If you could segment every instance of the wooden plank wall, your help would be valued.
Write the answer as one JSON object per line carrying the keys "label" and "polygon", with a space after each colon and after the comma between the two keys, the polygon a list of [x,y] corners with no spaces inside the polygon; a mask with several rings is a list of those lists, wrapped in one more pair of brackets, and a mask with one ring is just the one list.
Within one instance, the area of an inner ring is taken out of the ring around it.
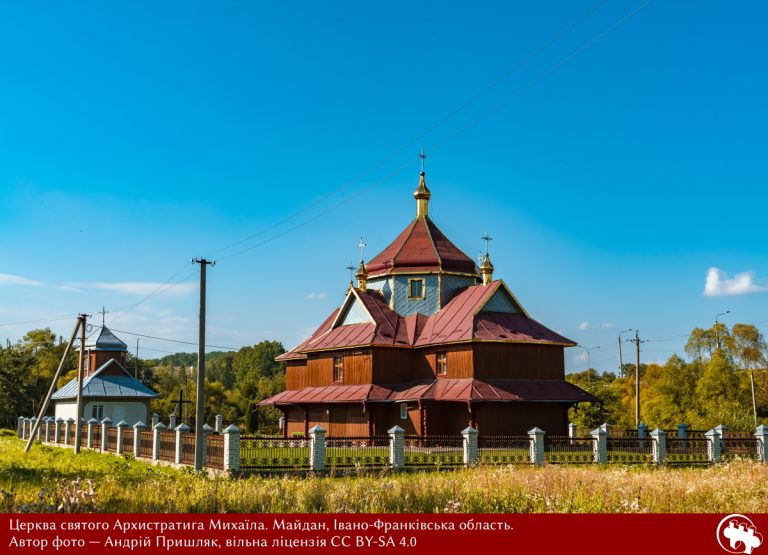
{"label": "wooden plank wall", "polygon": [[474,367],[476,371],[475,378],[546,379],[564,379],[564,350],[562,346],[481,342],[474,345]]}
{"label": "wooden plank wall", "polygon": [[471,344],[462,344],[458,345],[449,345],[425,349],[420,349],[418,353],[425,358],[430,370],[431,377],[436,377],[437,352],[445,352],[447,356],[447,374],[439,377],[451,379],[472,378],[474,364],[472,346]]}
{"label": "wooden plank wall", "polygon": [[372,365],[370,349],[365,349],[345,353],[341,352],[328,352],[310,355],[305,361],[286,361],[286,388],[291,390],[301,389],[305,387],[333,385],[333,362],[334,356],[344,356],[344,377],[343,384],[350,385],[356,385],[372,383]]}

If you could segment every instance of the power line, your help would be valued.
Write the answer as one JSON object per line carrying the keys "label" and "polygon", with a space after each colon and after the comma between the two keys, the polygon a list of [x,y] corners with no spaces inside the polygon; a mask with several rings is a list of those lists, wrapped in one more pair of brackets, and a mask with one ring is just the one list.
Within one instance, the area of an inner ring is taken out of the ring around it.
{"label": "power line", "polygon": [[[144,334],[111,328],[113,331],[139,337],[174,343],[198,346],[198,342],[193,342],[161,337]],[[240,348],[206,344],[205,347],[215,348],[236,351],[238,351]]]}
{"label": "power line", "polygon": [[[453,141],[486,118],[503,107],[516,97],[533,87],[548,77],[561,67],[604,38],[638,13],[653,1],[647,0],[643,4],[615,22],[605,30],[599,33],[587,42],[544,72],[520,86],[514,93],[503,100],[465,126],[436,144],[433,149],[443,146]],[[381,184],[410,166],[410,161],[403,164],[384,177],[360,189],[349,197],[326,209],[309,219],[265,240],[218,259],[221,261],[232,258],[264,245],[301,228],[329,213],[347,204],[365,192]],[[509,76],[507,75],[477,95],[463,106],[456,110],[456,114],[492,89]],[[445,122],[441,122],[433,127],[436,129]],[[527,59],[522,65],[527,64],[531,59]],[[451,114],[445,120],[450,119],[455,114]],[[433,129],[429,129],[426,134],[431,133]],[[417,141],[413,140],[409,145]]]}
{"label": "power line", "polygon": [[[414,137],[349,180],[341,186],[322,196],[315,201],[275,223],[249,236],[209,253],[212,256],[249,241],[266,233],[292,220],[345,190],[358,181],[384,165],[441,127],[446,123],[464,111],[480,99],[502,84],[519,71],[567,35],[581,23],[596,12],[608,1],[600,0],[586,12],[572,22],[541,46],[505,72],[495,80],[440,119],[420,132]],[[258,246],[266,243],[262,242]]]}

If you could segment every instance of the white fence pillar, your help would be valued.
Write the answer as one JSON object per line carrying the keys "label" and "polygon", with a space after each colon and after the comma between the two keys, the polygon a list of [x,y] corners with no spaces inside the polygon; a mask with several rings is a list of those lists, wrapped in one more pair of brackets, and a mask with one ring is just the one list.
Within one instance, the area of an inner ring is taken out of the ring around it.
{"label": "white fence pillar", "polygon": [[577,426],[575,423],[571,422],[568,425],[568,437],[572,440],[568,443],[573,444],[573,440],[577,435]]}
{"label": "white fence pillar", "polygon": [[215,417],[215,432],[221,434],[223,430],[223,415],[219,414],[218,413]]}
{"label": "white fence pillar", "polygon": [[24,417],[20,416],[19,416],[17,420],[17,433],[18,437],[23,438],[24,434]]}
{"label": "white fence pillar", "polygon": [[[33,416],[34,417],[30,418],[29,425],[29,434],[31,435],[36,423],[37,423],[37,418]],[[39,438],[39,434],[40,430],[38,426],[37,437],[38,440]]]}
{"label": "white fence pillar", "polygon": [[160,452],[160,433],[168,429],[163,423],[158,421],[153,427],[153,439],[152,460],[155,461],[159,460]]}
{"label": "white fence pillar", "polygon": [[175,427],[175,441],[176,439],[175,448],[175,464],[181,464],[182,459],[183,443],[183,434],[189,432],[191,428],[183,423]]}
{"label": "white fence pillar", "polygon": [[758,460],[764,463],[768,462],[768,428],[762,424],[756,428],[755,434],[754,434],[757,440]]}
{"label": "white fence pillar", "polygon": [[22,434],[22,438],[24,439],[28,439],[31,428],[29,426],[30,419],[29,417],[25,417],[23,421]]}
{"label": "white fence pillar", "polygon": [[100,423],[96,418],[90,418],[87,422],[88,427],[87,430],[87,448],[93,449],[93,437],[94,427]]}
{"label": "white fence pillar", "polygon": [[63,444],[68,446],[69,442],[70,430],[71,426],[74,421],[74,419],[70,417],[64,421],[64,433]]}
{"label": "white fence pillar", "polygon": [[240,469],[240,430],[233,424],[223,430],[222,433],[224,440],[224,470],[231,471],[236,471]]}
{"label": "white fence pillar", "polygon": [[711,429],[704,434],[708,441],[708,458],[710,463],[719,463],[721,460],[721,454],[722,450],[721,443],[721,436],[715,429]]}
{"label": "white fence pillar", "polygon": [[133,443],[133,453],[135,458],[139,458],[141,451],[141,434],[144,429],[146,429],[146,425],[140,421],[133,425],[134,434]]}
{"label": "white fence pillar", "polygon": [[544,439],[545,431],[538,428],[539,427],[535,427],[527,432],[531,440],[530,451],[530,462],[535,465],[543,465],[544,461]]}
{"label": "white fence pillar", "polygon": [[208,436],[215,431],[210,425],[204,423],[203,430],[203,435],[202,439],[203,443],[203,450],[202,448],[203,456],[203,466],[207,465],[208,459]]}
{"label": "white fence pillar", "polygon": [[102,432],[101,443],[101,451],[106,453],[108,445],[108,431],[113,422],[110,418],[106,417],[101,421]]}
{"label": "white fence pillar", "polygon": [[151,424],[153,431],[154,429],[154,427],[159,423],[160,419],[159,415],[157,413],[153,413],[153,414],[151,417]]}
{"label": "white fence pillar", "polygon": [[117,455],[122,454],[122,448],[124,429],[130,425],[124,420],[122,420],[116,424],[117,429],[116,440],[116,447],[115,451]]}
{"label": "white fence pillar", "polygon": [[404,438],[405,430],[399,426],[396,425],[387,431],[390,437],[389,463],[391,467],[396,470],[401,470],[404,466]]}
{"label": "white fence pillar", "polygon": [[58,417],[55,419],[54,426],[55,426],[54,431],[54,443],[57,443],[56,444],[60,443],[60,434],[61,436],[60,424],[65,421],[62,417]]}
{"label": "white fence pillar", "polygon": [[666,460],[666,433],[664,430],[657,428],[650,433],[652,440],[652,444],[653,462],[658,465],[665,464]]}
{"label": "white fence pillar", "polygon": [[45,429],[44,436],[44,440],[47,444],[50,440],[50,426],[52,418],[50,417],[46,417],[42,420],[44,420]]}
{"label": "white fence pillar", "polygon": [[605,464],[608,462],[607,445],[607,433],[605,429],[601,427],[598,427],[590,433],[593,439],[593,462],[600,464]]}
{"label": "white fence pillar", "polygon": [[463,444],[464,458],[464,464],[469,467],[478,463],[478,434],[477,430],[471,427],[468,427],[461,432],[464,438]]}
{"label": "white fence pillar", "polygon": [[318,425],[317,425],[309,430],[310,438],[310,465],[312,470],[318,472],[325,470],[325,438],[326,430]]}

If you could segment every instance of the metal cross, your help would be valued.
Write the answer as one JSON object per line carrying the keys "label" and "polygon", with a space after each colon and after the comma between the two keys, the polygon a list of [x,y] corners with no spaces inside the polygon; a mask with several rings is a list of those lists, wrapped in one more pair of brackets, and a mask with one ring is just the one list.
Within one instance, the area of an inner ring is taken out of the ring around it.
{"label": "metal cross", "polygon": [[102,326],[106,325],[105,324],[105,315],[110,312],[108,310],[107,312],[104,306],[103,306],[101,311],[98,312],[102,315]]}
{"label": "metal cross", "polygon": [[348,266],[346,268],[350,273],[350,282],[354,281],[353,280],[355,267],[353,265],[351,261],[350,261]]}
{"label": "metal cross", "polygon": [[489,243],[493,238],[489,236],[487,232],[480,238],[485,241],[485,254],[487,255],[488,253]]}
{"label": "metal cross", "polygon": [[425,161],[427,157],[428,156],[424,153],[424,149],[422,147],[421,152],[418,156],[421,160],[421,172],[424,173],[425,169]]}
{"label": "metal cross", "polygon": [[367,246],[363,239],[361,235],[360,241],[358,245],[358,247],[360,250],[360,261],[364,260],[363,254],[365,246],[366,247]]}
{"label": "metal cross", "polygon": [[176,403],[176,409],[175,411],[179,418],[182,423],[187,419],[186,408],[185,404],[191,404],[191,400],[185,400],[184,397],[182,388],[179,388],[179,397]]}

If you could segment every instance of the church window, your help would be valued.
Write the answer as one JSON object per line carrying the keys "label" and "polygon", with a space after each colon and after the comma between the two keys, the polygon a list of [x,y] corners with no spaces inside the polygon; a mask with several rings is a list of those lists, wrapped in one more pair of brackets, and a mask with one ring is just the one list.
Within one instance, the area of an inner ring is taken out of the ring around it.
{"label": "church window", "polygon": [[447,375],[447,352],[440,352],[436,354],[436,375]]}
{"label": "church window", "polygon": [[94,404],[92,407],[92,418],[93,418],[100,421],[103,419],[104,405],[98,404]]}
{"label": "church window", "polygon": [[333,382],[343,382],[343,356],[338,356],[333,358]]}
{"label": "church window", "polygon": [[408,419],[408,413],[407,406],[404,402],[400,406],[400,417],[403,421]]}
{"label": "church window", "polygon": [[422,278],[413,278],[408,280],[408,298],[411,300],[419,300],[425,298],[425,280]]}

